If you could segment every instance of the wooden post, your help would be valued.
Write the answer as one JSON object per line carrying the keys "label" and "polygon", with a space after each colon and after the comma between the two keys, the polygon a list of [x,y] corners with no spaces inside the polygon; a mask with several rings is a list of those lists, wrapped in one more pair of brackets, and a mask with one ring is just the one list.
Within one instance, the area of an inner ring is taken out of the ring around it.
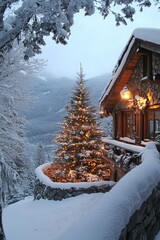
{"label": "wooden post", "polygon": [[135,143],[139,145],[141,143],[142,137],[142,132],[141,134],[142,130],[142,115],[141,110],[137,109],[136,112],[136,130]]}

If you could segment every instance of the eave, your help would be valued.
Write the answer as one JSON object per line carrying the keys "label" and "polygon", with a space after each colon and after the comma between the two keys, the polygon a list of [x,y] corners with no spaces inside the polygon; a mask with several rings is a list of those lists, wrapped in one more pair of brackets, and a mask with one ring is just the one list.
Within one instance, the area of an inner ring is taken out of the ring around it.
{"label": "eave", "polygon": [[140,58],[143,53],[140,49],[147,49],[147,50],[155,52],[160,53],[160,47],[158,44],[152,43],[138,39],[133,36],[132,36],[121,57],[119,61],[118,66],[116,70],[110,83],[106,89],[100,100],[100,109],[104,109],[104,114],[107,115],[111,114],[114,108],[118,101],[120,101],[120,92],[123,88],[128,82],[133,74],[134,70],[137,65]]}

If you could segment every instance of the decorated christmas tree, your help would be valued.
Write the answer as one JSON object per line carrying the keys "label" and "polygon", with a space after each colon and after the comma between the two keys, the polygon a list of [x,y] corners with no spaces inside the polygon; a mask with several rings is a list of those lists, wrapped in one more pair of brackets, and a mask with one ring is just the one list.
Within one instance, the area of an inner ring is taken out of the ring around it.
{"label": "decorated christmas tree", "polygon": [[84,75],[82,67],[80,67],[80,71],[77,75],[77,82],[75,88],[71,97],[69,103],[66,107],[66,115],[64,119],[60,133],[56,136],[56,140],[55,140],[58,145],[56,152],[56,157],[53,165],[52,178],[53,181],[61,181],[65,182],[72,181],[93,181],[106,180],[106,174],[107,162],[103,158],[104,144],[101,139],[103,132],[100,127],[98,120],[99,117],[96,111],[96,108],[90,104],[90,97],[85,85]]}

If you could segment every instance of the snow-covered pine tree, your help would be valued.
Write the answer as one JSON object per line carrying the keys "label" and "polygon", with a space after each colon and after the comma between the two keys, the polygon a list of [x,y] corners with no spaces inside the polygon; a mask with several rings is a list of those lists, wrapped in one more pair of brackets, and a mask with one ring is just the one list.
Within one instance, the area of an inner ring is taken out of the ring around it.
{"label": "snow-covered pine tree", "polygon": [[23,196],[23,192],[21,188],[22,181],[18,173],[18,172],[8,165],[5,161],[2,153],[0,151],[0,240],[4,240],[6,239],[4,233],[2,221],[2,208],[11,201],[12,202],[17,201],[17,196],[20,197],[20,188],[21,190],[21,196]]}
{"label": "snow-covered pine tree", "polygon": [[[23,191],[21,187],[22,183],[22,180],[20,176],[16,170],[13,169],[15,168],[10,167],[8,163],[4,160],[3,154],[0,151],[0,173],[1,191],[1,200],[2,206],[4,206],[10,202],[11,199],[11,202],[17,201],[17,197],[20,197],[20,193],[22,198],[23,194]],[[20,192],[21,190],[21,194]]]}
{"label": "snow-covered pine tree", "polygon": [[47,158],[45,154],[44,145],[42,143],[38,143],[37,146],[35,158],[35,164],[37,168],[38,166],[43,164],[47,161],[46,157]]}
{"label": "snow-covered pine tree", "polygon": [[[11,195],[9,191],[6,194],[6,200],[12,201],[12,197],[14,202],[16,198],[19,199],[22,194],[22,190],[24,196],[32,193],[34,176],[33,171],[34,166],[28,157],[26,150],[29,144],[25,136],[24,123],[25,125],[24,119],[18,116],[18,111],[25,107],[30,95],[29,80],[31,80],[41,66],[41,62],[34,59],[27,62],[23,58],[23,54],[24,48],[22,43],[18,44],[15,40],[14,44],[14,48],[9,51],[10,52],[6,51],[2,62],[0,62],[0,150],[3,155],[4,162],[14,171],[18,173],[20,180],[14,181],[15,187],[17,184],[17,188],[14,194]],[[5,178],[4,181],[8,181]]]}
{"label": "snow-covered pine tree", "polygon": [[58,148],[56,152],[57,157],[54,159],[58,162],[62,163],[65,169],[69,168],[67,171],[71,170],[84,169],[89,173],[97,174],[96,166],[102,163],[103,157],[104,144],[101,139],[103,132],[100,127],[98,120],[98,115],[95,107],[91,105],[89,93],[86,88],[85,85],[84,75],[82,67],[80,67],[80,72],[78,73],[77,82],[76,86],[70,99],[69,103],[66,107],[67,112],[63,122],[61,132],[57,135],[55,140],[58,145]]}
{"label": "snow-covered pine tree", "polygon": [[[8,203],[19,199],[24,196],[32,193],[33,185],[33,166],[28,158],[25,150],[28,144],[28,142],[25,136],[24,129],[24,122],[17,114],[14,110],[13,104],[11,100],[8,96],[2,94],[0,97],[0,102],[1,104],[5,102],[6,103],[0,106],[1,113],[0,116],[1,127],[0,125],[0,137],[1,135],[0,144],[0,149],[3,155],[3,160],[6,164],[8,166],[15,172],[19,175],[19,179],[14,179],[14,188],[12,192],[6,188],[6,203]],[[4,175],[3,182],[8,182]],[[3,111],[5,106],[5,112]]]}
{"label": "snow-covered pine tree", "polygon": [[[29,144],[25,136],[24,125],[24,119],[18,116],[17,112],[24,107],[29,97],[29,81],[35,74],[41,65],[40,62],[35,59],[29,61],[25,61],[23,57],[24,55],[24,48],[22,44],[15,41],[14,46],[10,51],[5,51],[3,54],[3,59],[0,58],[0,150],[1,154],[0,159],[1,168],[0,179],[1,187],[0,210],[0,220],[1,218],[1,213],[2,205],[10,203],[18,200],[27,195],[32,194],[34,177],[33,170],[34,166],[28,157],[26,149]],[[3,229],[0,225],[0,240],[5,238],[3,233]]]}

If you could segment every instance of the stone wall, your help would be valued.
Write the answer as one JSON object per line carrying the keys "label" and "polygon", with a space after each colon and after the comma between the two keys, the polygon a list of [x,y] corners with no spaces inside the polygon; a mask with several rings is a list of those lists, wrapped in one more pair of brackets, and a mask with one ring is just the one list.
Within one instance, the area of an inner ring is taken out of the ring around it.
{"label": "stone wall", "polygon": [[113,186],[108,185],[110,184],[105,184],[101,186],[93,186],[86,188],[76,188],[72,187],[69,189],[54,188],[49,186],[47,186],[39,181],[40,180],[36,179],[35,184],[34,195],[34,199],[36,199],[38,200],[42,198],[42,199],[55,200],[60,200],[68,198],[77,196],[84,193],[91,194],[91,193],[106,192],[110,191],[110,190]]}
{"label": "stone wall", "polygon": [[119,240],[154,240],[155,236],[158,232],[160,228],[160,185],[153,190],[153,191],[150,197],[142,204],[141,208],[134,213],[130,219],[129,223],[127,225],[122,231]]}

